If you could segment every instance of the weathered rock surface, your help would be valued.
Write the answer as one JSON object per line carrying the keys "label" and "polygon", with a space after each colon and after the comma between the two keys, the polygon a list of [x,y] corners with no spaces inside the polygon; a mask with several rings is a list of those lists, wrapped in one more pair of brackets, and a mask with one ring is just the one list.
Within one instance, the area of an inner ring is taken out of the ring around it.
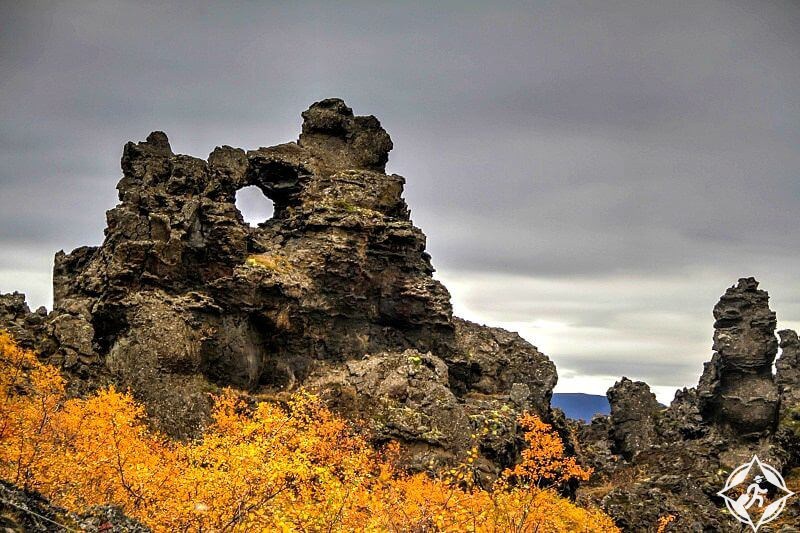
{"label": "weathered rock surface", "polygon": [[800,403],[800,340],[796,332],[792,330],[782,330],[778,332],[780,339],[780,347],[782,351],[781,357],[776,362],[776,382],[779,388],[781,409]]}
{"label": "weathered rock surface", "polygon": [[2,327],[12,334],[20,345],[27,349],[34,349],[38,344],[44,333],[47,314],[46,308],[41,307],[32,313],[25,300],[25,295],[18,292],[7,294],[0,294],[0,323]]}
{"label": "weathered rock surface", "polygon": [[119,508],[108,506],[96,507],[81,515],[68,512],[56,506],[38,494],[22,490],[4,481],[0,481],[0,527],[6,533],[17,532],[21,533],[38,532],[69,531],[101,532],[108,531],[120,533],[145,533],[151,531],[147,527],[123,514]]}
{"label": "weathered rock surface", "polygon": [[758,289],[758,282],[752,278],[740,279],[737,285],[728,289],[714,309],[714,356],[706,365],[698,389],[701,411],[705,419],[712,423],[729,427],[733,432],[753,434],[774,429],[778,405],[778,389],[772,374],[772,367],[778,348],[778,342],[775,336],[776,314],[769,309],[767,292]]}
{"label": "weathered rock surface", "polygon": [[787,453],[787,465],[793,467],[800,467],[800,341],[796,332],[789,330],[782,330],[778,332],[780,339],[780,346],[782,353],[776,364],[776,381],[779,387],[780,403],[778,422],[777,439]]}
{"label": "weathered rock surface", "polygon": [[[722,512],[724,501],[715,494],[723,488],[728,474],[755,454],[772,466],[783,469],[788,478],[796,478],[799,471],[792,471],[800,462],[800,424],[798,394],[798,350],[800,344],[792,331],[780,332],[783,353],[776,363],[777,375],[773,376],[772,367],[779,345],[775,336],[776,316],[769,308],[767,295],[753,278],[743,278],[723,295],[714,309],[714,355],[705,368],[697,388],[679,390],[669,408],[658,405],[646,384],[623,379],[608,391],[612,411],[610,417],[597,417],[588,425],[577,425],[579,456],[599,474],[582,490],[581,497],[601,504],[624,530],[635,531],[655,529],[659,517],[674,515],[673,531],[703,532],[737,530],[738,523]],[[789,509],[785,514],[790,524],[794,517]],[[767,526],[762,531],[778,531]]]}
{"label": "weathered rock surface", "polygon": [[[518,447],[514,418],[523,410],[533,410],[548,418],[556,371],[549,359],[517,335],[453,318],[448,290],[435,279],[424,235],[413,223],[402,195],[405,178],[384,172],[392,142],[376,118],[357,116],[339,99],[317,102],[304,112],[299,141],[248,151],[227,146],[216,148],[206,160],[173,153],[166,134],[154,131],[144,142],[126,144],[121,161],[123,176],[117,185],[120,203],[108,212],[104,244],[56,254],[54,270],[54,309],[47,318],[28,313],[18,295],[0,308],[0,327],[11,325],[33,342],[39,332],[27,322],[44,322],[38,351],[82,383],[93,385],[115,382],[131,388],[146,405],[155,425],[176,437],[190,437],[205,421],[209,409],[208,392],[224,385],[259,393],[292,390],[308,384],[321,389],[337,407],[361,420],[368,414],[377,439],[400,438],[412,452],[409,461],[420,466],[431,458],[444,461],[464,450],[475,425],[491,423],[499,427],[480,443],[489,473],[515,460]],[[256,185],[274,204],[274,216],[255,227],[245,224],[234,202],[237,190]]]}
{"label": "weathered rock surface", "polygon": [[423,470],[431,466],[442,466],[441,461],[456,456],[456,452],[466,450],[470,443],[470,434],[467,428],[473,428],[465,407],[449,387],[449,374],[447,364],[442,359],[431,354],[410,349],[400,353],[392,352],[367,355],[363,359],[348,361],[342,366],[318,367],[319,378],[307,380],[312,389],[321,390],[331,404],[345,412],[356,412],[369,424],[368,428],[378,443],[397,440],[407,443],[405,452],[413,469]]}
{"label": "weathered rock surface", "polygon": [[655,438],[655,417],[662,408],[646,383],[639,381],[633,381],[624,377],[607,391],[610,407],[611,434],[613,441],[612,450],[629,460],[651,446]]}

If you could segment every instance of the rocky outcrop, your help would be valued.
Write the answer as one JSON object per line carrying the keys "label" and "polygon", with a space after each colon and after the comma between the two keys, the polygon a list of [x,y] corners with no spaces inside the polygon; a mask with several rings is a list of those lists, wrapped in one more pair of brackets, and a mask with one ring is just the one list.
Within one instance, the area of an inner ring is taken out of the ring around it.
{"label": "rocky outcrop", "polygon": [[12,334],[19,345],[27,349],[35,349],[39,343],[44,334],[47,312],[45,308],[41,307],[34,312],[31,312],[26,302],[24,294],[17,292],[7,294],[0,294],[0,323],[2,327]]}
{"label": "rocky outcrop", "polygon": [[728,289],[714,309],[714,357],[706,364],[698,389],[701,411],[708,422],[728,427],[737,434],[756,434],[774,429],[778,406],[778,389],[772,374],[772,366],[777,354],[778,344],[775,334],[776,314],[769,309],[767,292],[758,289],[758,282],[752,278],[740,279],[737,285]]}
{"label": "rocky outcrop", "polygon": [[[374,116],[357,116],[339,99],[316,102],[305,113],[299,141],[249,151],[222,145],[205,160],[174,153],[164,132],[152,132],[144,142],[126,144],[121,161],[123,176],[117,185],[120,203],[108,212],[104,244],[56,254],[54,270],[54,309],[44,322],[50,344],[38,350],[80,382],[94,385],[112,382],[128,387],[146,404],[154,425],[176,437],[190,437],[204,424],[209,408],[208,393],[223,385],[263,394],[315,386],[339,408],[372,425],[376,439],[400,438],[416,455],[408,460],[419,465],[433,456],[444,461],[466,448],[474,425],[492,422],[499,426],[481,444],[489,471],[513,462],[517,449],[515,418],[522,410],[532,410],[548,418],[556,371],[549,359],[515,334],[453,318],[448,290],[435,279],[423,232],[414,226],[402,195],[405,179],[384,171],[392,141]],[[255,185],[274,203],[274,216],[255,227],[245,224],[234,202],[237,190]]]}
{"label": "rocky outcrop", "polygon": [[610,406],[611,435],[614,443],[612,450],[628,460],[632,459],[642,451],[650,447],[655,439],[655,417],[662,408],[646,383],[639,381],[633,381],[624,377],[607,391],[607,395]]}
{"label": "rocky outcrop", "polygon": [[314,390],[321,391],[329,404],[344,412],[358,413],[367,424],[367,428],[378,443],[396,440],[407,443],[405,453],[407,465],[416,470],[424,470],[431,467],[440,467],[459,452],[467,449],[470,443],[470,434],[465,428],[473,428],[465,406],[449,387],[449,370],[444,360],[431,354],[410,349],[399,353],[381,353],[368,355],[359,360],[348,361],[343,366],[317,367],[318,377],[307,380],[307,385]]}
{"label": "rocky outcrop", "polygon": [[464,395],[471,393],[486,395],[509,394],[520,407],[545,414],[549,409],[552,391],[556,384],[557,376],[555,365],[535,348],[516,333],[497,328],[492,328],[455,318],[456,350],[447,358],[450,371],[450,386],[457,394]]}
{"label": "rocky outcrop", "polygon": [[717,495],[729,473],[754,455],[787,473],[800,463],[800,445],[798,388],[798,340],[791,330],[781,332],[782,355],[776,363],[777,375],[773,376],[772,367],[779,346],[775,335],[776,315],[769,307],[769,298],[753,278],[743,278],[725,292],[714,309],[714,354],[705,367],[697,388],[678,390],[669,408],[660,408],[645,383],[623,379],[608,391],[612,411],[610,417],[596,417],[589,426],[577,426],[580,457],[596,469],[597,475],[582,491],[581,496],[602,505],[624,530],[635,531],[654,529],[660,516],[675,515],[671,528],[677,531],[716,531],[732,529],[737,523],[721,512],[723,501]]}
{"label": "rocky outcrop", "polygon": [[[71,394],[82,394],[111,382],[130,389],[146,405],[152,425],[176,438],[191,438],[206,423],[211,403],[209,393],[228,385],[250,393],[255,402],[302,388],[314,389],[338,411],[354,419],[377,444],[394,438],[403,444],[403,460],[413,471],[447,466],[474,446],[481,452],[473,464],[479,482],[488,481],[517,460],[522,443],[515,420],[522,411],[533,411],[552,423],[583,462],[598,473],[577,495],[601,504],[628,531],[653,530],[658,517],[674,514],[673,530],[714,531],[726,528],[717,495],[729,471],[756,453],[775,467],[800,467],[800,343],[793,331],[780,331],[782,355],[771,374],[778,348],[775,313],[769,309],[768,296],[751,277],[728,289],[714,309],[714,354],[696,388],[680,390],[669,407],[660,406],[646,384],[624,378],[608,391],[612,415],[572,426],[549,407],[557,376],[553,362],[517,334],[454,318],[448,291],[435,279],[423,232],[414,226],[402,195],[405,178],[384,172],[392,142],[375,117],[358,117],[339,99],[316,102],[305,113],[299,141],[248,151],[227,146],[218,147],[204,160],[174,153],[164,132],[152,132],[144,142],[126,144],[123,153],[118,205],[108,212],[104,244],[56,254],[54,269],[54,311],[30,311],[21,294],[0,295],[0,326],[68,374]],[[234,202],[237,190],[257,186],[274,204],[274,216],[255,227],[245,224]]]}

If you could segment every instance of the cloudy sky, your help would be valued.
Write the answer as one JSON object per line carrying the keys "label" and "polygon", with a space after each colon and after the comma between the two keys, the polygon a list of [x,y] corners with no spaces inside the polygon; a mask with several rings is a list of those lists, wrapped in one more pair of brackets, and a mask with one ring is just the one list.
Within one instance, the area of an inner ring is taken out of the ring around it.
{"label": "cloudy sky", "polygon": [[200,2],[68,2],[0,1],[0,292],[25,291],[32,306],[51,305],[50,271],[56,250],[101,243],[105,210],[114,206],[122,145],[158,129],[168,132],[174,151],[204,157],[217,145],[228,144],[249,149],[296,139],[301,111],[317,99],[343,97],[356,113],[377,115],[395,142],[388,170],[406,176],[413,221],[426,232],[438,275],[451,290],[456,311],[466,318],[519,331],[555,361],[561,374],[558,390],[603,393],[621,375],[648,381],[664,402],[676,387],[696,384],[703,362],[711,356],[712,306],[737,277],[755,275],[770,293],[781,327],[800,328],[800,10],[798,2],[716,0],[479,2],[219,2],[217,6]]}

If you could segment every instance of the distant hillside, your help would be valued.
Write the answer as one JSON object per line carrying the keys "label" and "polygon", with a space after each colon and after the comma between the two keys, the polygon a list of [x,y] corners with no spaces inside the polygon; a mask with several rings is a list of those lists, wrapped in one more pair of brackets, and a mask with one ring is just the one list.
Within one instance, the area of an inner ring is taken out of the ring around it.
{"label": "distant hillside", "polygon": [[608,415],[610,411],[609,403],[605,396],[580,393],[553,393],[552,406],[560,409],[570,418],[583,420],[588,422],[596,414]]}

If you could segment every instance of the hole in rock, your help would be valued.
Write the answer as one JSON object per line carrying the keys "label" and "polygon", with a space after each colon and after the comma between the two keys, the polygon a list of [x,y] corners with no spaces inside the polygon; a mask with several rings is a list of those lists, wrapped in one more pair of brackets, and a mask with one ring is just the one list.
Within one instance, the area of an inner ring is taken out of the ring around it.
{"label": "hole in rock", "polygon": [[256,186],[247,186],[237,191],[235,203],[237,208],[243,216],[244,221],[252,227],[256,227],[260,223],[272,218],[274,211],[274,206],[272,201]]}

